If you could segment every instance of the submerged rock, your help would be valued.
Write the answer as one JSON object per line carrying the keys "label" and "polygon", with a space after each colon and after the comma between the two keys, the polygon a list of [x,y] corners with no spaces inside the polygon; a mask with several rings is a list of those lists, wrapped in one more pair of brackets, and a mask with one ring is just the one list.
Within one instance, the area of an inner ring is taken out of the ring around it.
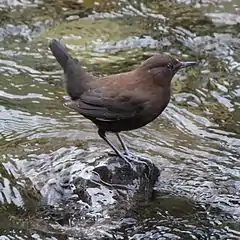
{"label": "submerged rock", "polygon": [[[87,160],[87,163],[80,159],[86,158],[85,153],[77,154],[76,148],[69,150],[63,150],[59,150],[51,156],[58,155],[59,159],[49,157],[47,162],[46,155],[44,167],[42,166],[41,174],[46,175],[45,169],[51,170],[48,174],[50,178],[45,183],[41,188],[40,191],[44,199],[45,205],[43,213],[45,216],[52,219],[53,222],[58,224],[53,226],[56,231],[63,230],[73,237],[81,236],[85,239],[100,239],[108,233],[111,228],[115,228],[120,223],[122,218],[128,218],[129,212],[135,211],[138,204],[145,202],[153,197],[153,189],[159,175],[159,171],[155,165],[149,162],[143,163],[132,162],[132,167],[119,158],[115,156],[102,157],[95,160],[93,165],[92,161]],[[68,156],[69,160],[67,164],[64,163],[65,155],[66,151],[68,151]],[[78,226],[77,229],[68,228],[69,224],[72,226]],[[88,154],[89,159],[93,157],[92,153]],[[56,166],[52,166],[52,170],[47,167],[53,164]],[[40,175],[37,180],[42,181]],[[57,161],[54,163],[49,161]],[[74,154],[71,150],[74,150]]]}
{"label": "submerged rock", "polygon": [[84,206],[88,206],[90,211],[96,213],[100,213],[113,205],[116,207],[125,202],[125,210],[133,204],[135,204],[135,199],[145,201],[151,198],[154,185],[158,178],[159,171],[154,165],[149,162],[137,163],[139,162],[132,162],[132,166],[127,165],[121,158],[110,156],[105,161],[101,161],[95,166],[90,166],[84,163],[76,161],[73,165],[64,169],[60,169],[58,176],[49,179],[41,189],[42,196],[48,205],[57,206],[57,205],[62,207],[67,202],[74,207],[73,215],[77,214],[76,208],[81,205],[80,209]]}

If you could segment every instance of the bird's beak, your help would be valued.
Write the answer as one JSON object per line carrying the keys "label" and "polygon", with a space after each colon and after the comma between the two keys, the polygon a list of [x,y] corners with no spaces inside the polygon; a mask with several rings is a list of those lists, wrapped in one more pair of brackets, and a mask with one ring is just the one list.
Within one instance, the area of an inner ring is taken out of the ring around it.
{"label": "bird's beak", "polygon": [[188,67],[197,65],[199,63],[192,61],[188,61],[190,62],[179,62],[179,66],[178,64],[179,69]]}

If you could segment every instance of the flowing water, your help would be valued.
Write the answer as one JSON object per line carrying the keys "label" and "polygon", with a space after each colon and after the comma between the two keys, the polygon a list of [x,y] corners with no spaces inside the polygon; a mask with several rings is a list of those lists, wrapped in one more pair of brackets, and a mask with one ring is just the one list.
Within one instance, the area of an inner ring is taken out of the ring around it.
{"label": "flowing water", "polygon": [[[0,200],[0,239],[85,239],[78,234],[84,229],[89,235],[93,227],[105,232],[103,239],[240,239],[240,34],[240,4],[239,0],[191,1],[184,0],[168,1],[163,0],[111,1],[16,1],[0,2]],[[151,159],[161,173],[155,185],[153,199],[141,208],[134,210],[117,222],[118,213],[104,225],[98,220],[79,225],[71,216],[62,222],[54,217],[57,212],[42,210],[41,200],[44,186],[47,181],[57,177],[63,166],[70,166],[80,170],[81,163],[93,164],[96,159],[102,157],[109,148],[98,136],[94,124],[64,106],[67,99],[62,84],[62,72],[48,49],[48,41],[53,38],[59,38],[70,50],[71,54],[82,61],[84,66],[96,74],[104,75],[126,71],[153,54],[159,52],[166,52],[185,60],[199,60],[199,67],[179,72],[175,77],[172,84],[173,92],[171,102],[159,118],[145,127],[123,134],[131,150]]]}

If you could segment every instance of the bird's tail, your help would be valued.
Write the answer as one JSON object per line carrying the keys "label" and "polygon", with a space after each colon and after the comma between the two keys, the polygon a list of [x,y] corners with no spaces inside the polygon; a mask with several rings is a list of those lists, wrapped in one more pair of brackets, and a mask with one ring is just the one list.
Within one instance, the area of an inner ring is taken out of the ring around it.
{"label": "bird's tail", "polygon": [[64,46],[61,45],[58,41],[54,39],[50,42],[49,46],[52,52],[56,59],[63,69],[64,70],[65,78],[65,86],[68,93],[72,100],[74,100],[78,99],[81,95],[88,87],[88,83],[95,79],[94,77],[85,71],[85,70],[76,59],[73,59],[68,53]]}
{"label": "bird's tail", "polygon": [[50,42],[49,46],[54,56],[63,69],[65,70],[67,63],[68,60],[72,58],[70,56],[67,52],[66,48],[60,44],[61,43],[54,39]]}

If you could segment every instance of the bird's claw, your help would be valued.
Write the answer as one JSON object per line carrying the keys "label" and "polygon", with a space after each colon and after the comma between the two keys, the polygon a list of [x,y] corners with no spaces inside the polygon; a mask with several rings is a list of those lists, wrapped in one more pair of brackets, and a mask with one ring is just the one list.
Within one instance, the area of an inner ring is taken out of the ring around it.
{"label": "bird's claw", "polygon": [[[150,166],[148,166],[153,164],[151,160],[140,156],[135,155],[129,152],[124,152],[123,156],[121,158],[127,162],[130,166],[132,169],[133,167],[131,163],[132,162],[134,162],[140,164],[145,164],[148,169],[150,170]],[[118,154],[114,153],[109,153],[110,156],[118,156]]]}
{"label": "bird's claw", "polygon": [[125,152],[124,155],[126,157],[131,161],[133,161],[146,164],[152,164],[152,161],[149,159],[139,156],[133,154],[129,152]]}

